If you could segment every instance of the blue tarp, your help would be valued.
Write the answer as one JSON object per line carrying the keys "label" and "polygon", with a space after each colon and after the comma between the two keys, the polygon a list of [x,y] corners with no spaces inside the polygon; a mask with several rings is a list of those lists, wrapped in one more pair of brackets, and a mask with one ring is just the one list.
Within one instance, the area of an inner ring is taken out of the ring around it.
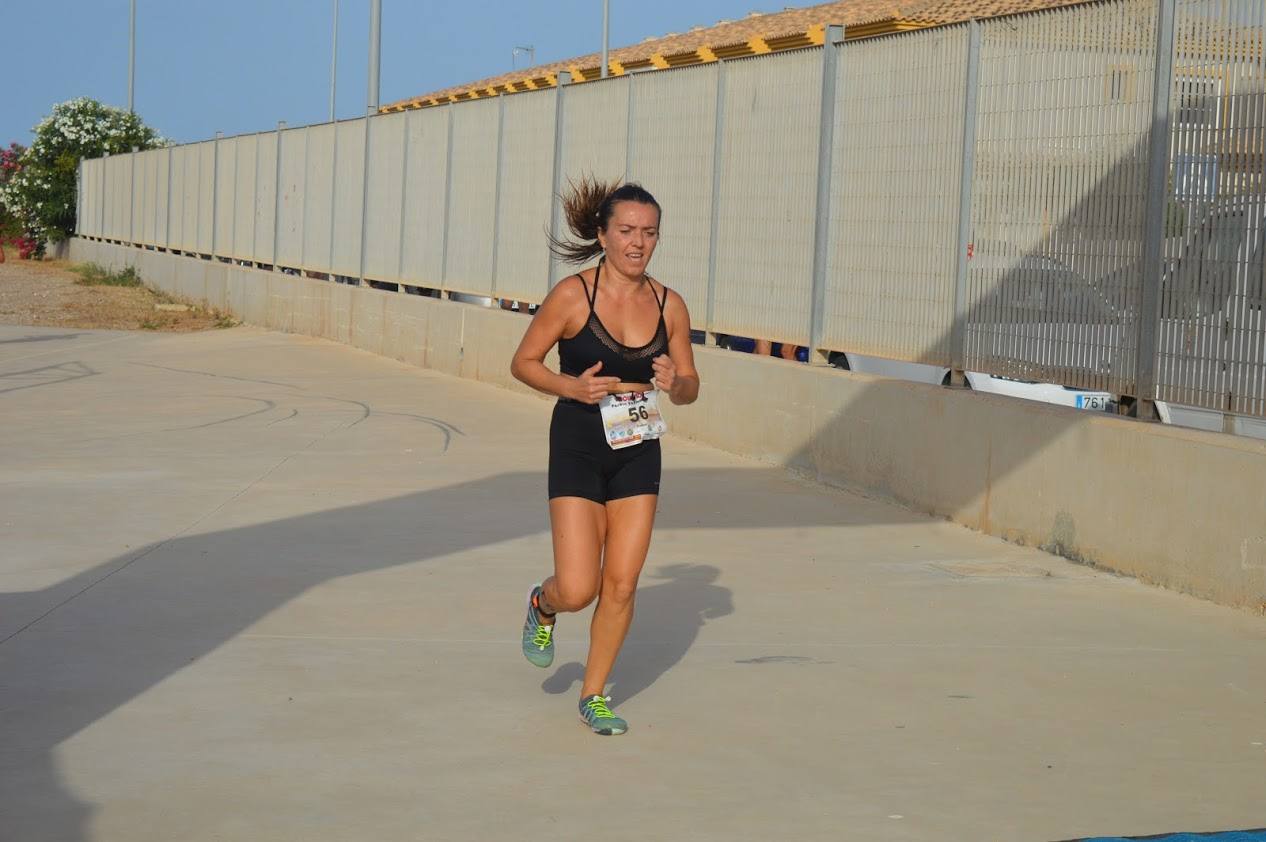
{"label": "blue tarp", "polygon": [[1082,839],[1077,842],[1138,842],[1138,840],[1148,840],[1148,842],[1266,842],[1266,829],[1210,833],[1181,833],[1166,835],[1142,837],[1099,837]]}

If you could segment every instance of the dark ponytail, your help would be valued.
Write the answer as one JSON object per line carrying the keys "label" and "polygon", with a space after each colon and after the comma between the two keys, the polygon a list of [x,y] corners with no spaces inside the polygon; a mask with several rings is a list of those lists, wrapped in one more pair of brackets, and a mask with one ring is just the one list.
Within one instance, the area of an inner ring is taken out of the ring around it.
{"label": "dark ponytail", "polygon": [[564,262],[575,264],[584,263],[601,254],[604,250],[598,240],[598,231],[604,231],[613,213],[615,205],[626,200],[653,206],[662,215],[661,207],[652,195],[637,183],[601,182],[591,176],[582,176],[578,181],[569,181],[569,188],[565,194],[560,196],[566,220],[575,240],[557,238],[547,232],[550,250]]}

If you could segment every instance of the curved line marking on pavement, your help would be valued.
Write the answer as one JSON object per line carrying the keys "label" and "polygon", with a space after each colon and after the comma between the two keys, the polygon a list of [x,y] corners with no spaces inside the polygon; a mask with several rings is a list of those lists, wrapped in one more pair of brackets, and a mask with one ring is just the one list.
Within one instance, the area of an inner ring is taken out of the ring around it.
{"label": "curved line marking on pavement", "polygon": [[210,377],[279,386],[303,391],[302,387],[295,386],[291,384],[274,381],[250,378],[246,378],[203,371],[177,368],[149,363],[130,361],[132,365],[147,367],[179,373],[195,374]]}
{"label": "curved line marking on pavement", "polygon": [[[458,427],[440,419],[413,413],[375,410],[368,404],[362,401],[318,394],[317,397],[334,402],[355,404],[362,410],[361,416],[341,429],[348,429],[364,421],[375,414],[412,418],[435,428],[444,435],[443,452],[447,452],[451,444],[453,434],[465,436],[464,432]],[[282,382],[220,374],[201,370],[185,369],[141,362],[131,361],[133,365],[142,366],[180,373],[192,374],[223,379],[278,386],[302,392],[310,392],[304,387]]]}
{"label": "curved line marking on pavement", "polygon": [[201,429],[249,417],[270,411],[276,407],[276,402],[271,400],[242,396],[220,396],[266,404],[264,408],[241,414],[205,423],[190,426],[164,429],[161,432],[169,432]]}

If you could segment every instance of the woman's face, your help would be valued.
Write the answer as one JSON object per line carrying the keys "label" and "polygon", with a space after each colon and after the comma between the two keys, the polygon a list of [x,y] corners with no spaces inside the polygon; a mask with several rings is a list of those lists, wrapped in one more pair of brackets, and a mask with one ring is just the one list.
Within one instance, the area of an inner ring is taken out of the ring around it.
{"label": "woman's face", "polygon": [[608,265],[626,276],[638,277],[645,272],[658,241],[659,229],[659,211],[652,205],[631,201],[622,201],[615,205],[606,229],[598,232],[599,243],[605,251]]}

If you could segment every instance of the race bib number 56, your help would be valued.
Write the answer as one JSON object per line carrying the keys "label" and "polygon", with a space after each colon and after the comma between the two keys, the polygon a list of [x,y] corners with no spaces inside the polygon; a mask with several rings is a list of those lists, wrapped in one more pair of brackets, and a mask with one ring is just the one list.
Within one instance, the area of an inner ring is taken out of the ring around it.
{"label": "race bib number 56", "polygon": [[660,413],[658,402],[658,391],[652,390],[644,392],[630,392],[607,395],[599,404],[607,442],[612,449],[619,449],[637,444],[644,440],[659,438],[667,432],[667,425]]}

